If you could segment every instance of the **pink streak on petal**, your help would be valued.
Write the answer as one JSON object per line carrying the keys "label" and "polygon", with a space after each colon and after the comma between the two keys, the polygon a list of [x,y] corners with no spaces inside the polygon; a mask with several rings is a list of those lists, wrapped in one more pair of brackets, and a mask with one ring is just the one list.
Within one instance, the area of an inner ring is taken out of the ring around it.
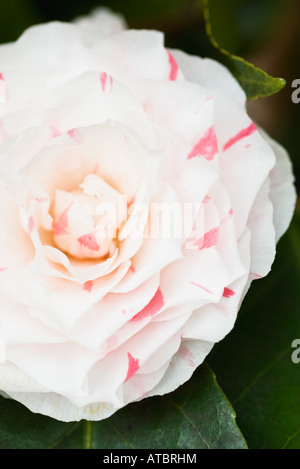
{"label": "pink streak on petal", "polygon": [[108,82],[109,82],[109,88],[108,92],[111,93],[112,91],[114,80],[112,76],[108,76],[106,72],[100,72],[99,75],[100,80],[101,84],[102,90],[104,93],[106,91]]}
{"label": "pink streak on petal", "polygon": [[78,144],[82,142],[83,139],[81,134],[80,133],[77,129],[71,129],[67,131],[67,132],[71,139],[75,141],[74,142]]}
{"label": "pink streak on petal", "polygon": [[209,248],[216,245],[218,241],[219,231],[219,227],[214,227],[216,228],[213,228],[204,235],[204,247]]}
{"label": "pink streak on petal", "polygon": [[58,235],[64,235],[68,234],[67,228],[68,226],[68,213],[70,209],[73,204],[73,202],[71,202],[67,208],[61,213],[56,223],[53,224],[53,234],[57,236]]}
{"label": "pink streak on petal", "polygon": [[228,213],[229,216],[232,216],[233,214],[233,209],[231,208]]}
{"label": "pink streak on petal", "polygon": [[126,314],[126,310],[124,309],[121,310],[122,314]]}
{"label": "pink streak on petal", "polygon": [[99,163],[97,163],[92,171],[92,174],[97,174],[99,169]]}
{"label": "pink streak on petal", "polygon": [[62,133],[61,131],[54,126],[50,125],[50,127],[52,134],[52,138],[55,138],[61,135]]}
{"label": "pink streak on petal", "polygon": [[195,358],[193,354],[185,347],[181,346],[179,350],[179,353],[180,355],[187,364],[193,367],[195,367],[195,361],[194,363]]}
{"label": "pink streak on petal", "polygon": [[83,290],[84,290],[90,293],[92,289],[93,285],[93,281],[91,280],[86,281],[83,285]]}
{"label": "pink streak on petal", "polygon": [[226,287],[225,286],[223,293],[223,295],[222,296],[226,298],[230,298],[230,297],[235,295],[235,292],[232,290]]}
{"label": "pink streak on petal", "polygon": [[258,279],[262,278],[262,276],[258,274],[251,272],[249,274],[249,279],[252,280]]}
{"label": "pink streak on petal", "polygon": [[36,201],[40,203],[47,202],[49,200],[48,197],[42,197],[40,198],[36,198]]}
{"label": "pink streak on petal", "polygon": [[190,282],[191,284],[198,287],[202,289],[206,292],[212,294],[212,291],[211,291],[205,287],[195,282],[191,281]]}
{"label": "pink streak on petal", "polygon": [[107,81],[107,74],[104,72],[100,72],[100,74],[99,75],[102,88],[103,92],[105,92],[106,85]]}
{"label": "pink streak on petal", "polygon": [[129,269],[132,273],[135,273],[135,269],[134,266],[131,265]]}
{"label": "pink streak on petal", "polygon": [[127,353],[128,359],[128,368],[127,375],[124,382],[125,382],[131,378],[139,369],[140,368],[139,363],[139,359],[135,359],[129,352]]}
{"label": "pink streak on petal", "polygon": [[243,129],[236,135],[227,141],[228,142],[224,145],[223,150],[225,150],[229,148],[237,142],[242,139],[250,135],[257,130],[257,128],[253,121],[247,128]]}
{"label": "pink streak on petal", "polygon": [[214,227],[203,236],[193,243],[193,245],[198,247],[198,249],[208,248],[212,247],[216,245],[218,241],[219,231],[219,227]]}
{"label": "pink streak on petal", "polygon": [[94,233],[91,233],[83,235],[77,239],[80,245],[81,245],[88,248],[89,249],[94,251],[98,251],[100,247],[97,243],[96,238]]}
{"label": "pink streak on petal", "polygon": [[142,103],[143,109],[145,112],[146,113],[148,113],[149,109],[149,104],[148,102],[144,102]]}
{"label": "pink streak on petal", "polygon": [[4,78],[2,73],[0,71],[0,102],[5,103],[6,101],[6,87]]}
{"label": "pink streak on petal", "polygon": [[113,81],[114,83],[113,77],[109,76],[110,88],[109,92],[110,91],[111,93],[113,86]]}
{"label": "pink streak on petal", "polygon": [[31,234],[35,226],[35,224],[32,216],[30,216],[28,220],[28,226],[29,234]]}
{"label": "pink streak on petal", "polygon": [[169,80],[174,81],[177,79],[178,71],[178,65],[176,61],[170,51],[167,50],[169,61],[170,67]]}
{"label": "pink streak on petal", "polygon": [[163,296],[161,291],[159,287],[155,294],[148,304],[138,313],[130,320],[133,321],[138,321],[153,316],[161,310],[165,303],[164,302]]}
{"label": "pink streak on petal", "polygon": [[6,267],[0,267],[0,272],[6,271],[8,268]]}
{"label": "pink streak on petal", "polygon": [[196,144],[188,155],[187,158],[188,160],[197,156],[201,156],[208,160],[212,160],[218,152],[218,145],[216,136],[214,126],[211,126],[205,133],[203,137]]}

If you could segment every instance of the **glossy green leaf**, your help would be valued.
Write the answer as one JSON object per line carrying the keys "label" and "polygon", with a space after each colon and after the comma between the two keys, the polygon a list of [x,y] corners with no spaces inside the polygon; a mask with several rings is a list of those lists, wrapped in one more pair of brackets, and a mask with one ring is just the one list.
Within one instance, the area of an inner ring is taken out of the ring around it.
{"label": "glossy green leaf", "polygon": [[72,423],[63,423],[40,415],[34,414],[15,401],[0,398],[0,448],[16,448],[91,449],[203,449],[242,449],[247,447],[244,439],[236,425],[234,411],[216,381],[214,374],[207,365],[202,365],[194,374],[191,380],[174,392],[165,396],[146,399],[140,402],[129,405],[106,420],[98,422],[90,422],[84,421]]}
{"label": "glossy green leaf", "polygon": [[254,282],[246,297],[233,332],[213,350],[209,360],[217,373],[218,379],[237,412],[237,421],[251,449],[259,449],[300,448],[300,364],[292,362],[292,353],[297,350],[291,346],[293,341],[300,338],[300,219],[299,214],[288,232],[280,242],[276,259],[271,273],[264,279]]}
{"label": "glossy green leaf", "polygon": [[273,77],[244,59],[231,53],[218,44],[218,43],[215,39],[213,32],[212,21],[210,9],[210,0],[203,0],[204,6],[204,16],[207,35],[214,46],[217,49],[224,55],[232,72],[239,82],[246,94],[248,99],[254,99],[268,96],[278,92],[286,85],[285,79]]}

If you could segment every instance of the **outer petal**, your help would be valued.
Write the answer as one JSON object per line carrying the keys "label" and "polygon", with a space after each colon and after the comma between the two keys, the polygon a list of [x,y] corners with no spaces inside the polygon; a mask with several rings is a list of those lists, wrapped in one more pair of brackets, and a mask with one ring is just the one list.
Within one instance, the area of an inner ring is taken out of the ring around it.
{"label": "outer petal", "polygon": [[17,392],[13,391],[7,392],[8,396],[20,402],[32,411],[32,412],[50,416],[58,420],[67,422],[74,421],[78,421],[83,419],[90,420],[101,420],[107,418],[117,411],[118,407],[106,402],[99,402],[80,407],[78,405],[74,404],[66,397],[56,393],[45,390],[42,392],[38,391],[34,392]]}
{"label": "outer petal", "polygon": [[17,302],[28,304],[28,298],[24,284],[24,278],[28,278],[29,272],[29,267],[34,255],[33,249],[28,235],[24,230],[21,225],[18,206],[8,191],[4,188],[2,183],[0,183],[0,195],[1,199],[0,210],[1,223],[0,238],[0,250],[1,254],[0,261],[0,290],[1,294]]}
{"label": "outer petal", "polygon": [[107,8],[101,7],[103,8],[96,8],[87,16],[82,16],[74,19],[74,23],[82,27],[95,30],[104,37],[112,35],[122,31],[126,29],[127,25],[125,20],[123,16],[112,12]]}
{"label": "outer petal", "polygon": [[245,108],[246,101],[246,97],[244,92],[236,80],[231,74],[228,69],[221,64],[209,58],[202,58],[190,55],[180,50],[172,50],[172,54],[173,54],[186,79],[194,83],[198,83],[208,89],[215,89],[223,91],[227,95],[228,95],[237,103],[242,107]]}
{"label": "outer petal", "polygon": [[260,129],[260,131],[263,136],[271,146],[276,156],[276,163],[270,174],[270,196],[273,206],[273,221],[276,233],[276,243],[287,229],[290,223],[294,211],[296,200],[296,192],[294,184],[293,185],[294,179],[291,161],[285,149],[273,139]]}
{"label": "outer petal", "polygon": [[273,224],[273,206],[269,198],[269,180],[267,179],[264,183],[257,196],[250,212],[247,224],[251,232],[251,265],[250,270],[252,275],[257,278],[265,276],[269,272],[275,256],[275,230]]}
{"label": "outer petal", "polygon": [[31,316],[27,307],[3,296],[0,296],[0,312],[1,338],[4,340],[7,347],[11,345],[36,344],[44,344],[42,343],[55,344],[66,342],[66,337],[51,328],[46,327],[41,321]]}
{"label": "outer petal", "polygon": [[200,365],[211,350],[214,344],[209,342],[196,340],[183,340],[179,350],[174,355],[170,364],[159,383],[150,391],[143,396],[143,398],[158,395],[163,395],[176,389],[190,378],[198,365]]}
{"label": "outer petal", "polygon": [[214,343],[219,341],[227,335],[233,327],[241,302],[244,298],[246,285],[248,289],[248,279],[251,259],[250,244],[251,234],[247,227],[239,241],[239,248],[241,259],[245,269],[243,275],[231,284],[229,285],[228,294],[223,289],[223,294],[218,303],[205,305],[201,308],[195,309],[192,315],[183,328],[183,339],[197,339]]}
{"label": "outer petal", "polygon": [[247,222],[248,216],[257,194],[275,163],[275,157],[273,152],[268,143],[261,137],[255,125],[241,108],[237,106],[227,97],[221,93],[216,92],[215,97],[216,109],[215,113],[216,125],[216,131],[220,148],[220,179],[227,189],[232,205],[236,227],[236,235],[238,239]]}

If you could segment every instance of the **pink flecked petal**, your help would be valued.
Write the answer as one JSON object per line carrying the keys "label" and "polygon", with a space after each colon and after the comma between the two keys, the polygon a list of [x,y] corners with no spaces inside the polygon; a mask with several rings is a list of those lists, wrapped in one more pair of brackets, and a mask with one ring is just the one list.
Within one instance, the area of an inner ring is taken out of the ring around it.
{"label": "pink flecked petal", "polygon": [[107,80],[107,74],[105,72],[101,72],[99,76],[100,76],[100,80],[103,92],[105,91],[106,84]]}
{"label": "pink flecked petal", "polygon": [[38,197],[36,198],[37,202],[42,203],[47,202],[49,201],[48,197]]}
{"label": "pink flecked petal", "polygon": [[113,77],[109,76],[108,76],[106,72],[100,72],[100,74],[99,74],[102,90],[104,93],[107,89],[107,84],[109,84],[108,92],[110,92],[112,91],[113,81]]}
{"label": "pink flecked petal", "polygon": [[174,262],[165,268],[161,273],[160,287],[164,294],[164,309],[189,303],[194,305],[214,301],[218,301],[221,297],[224,289],[224,285],[228,285],[229,282],[228,273],[223,263],[220,255],[216,249],[187,249],[184,253],[184,257]]}
{"label": "pink flecked petal", "polygon": [[71,202],[67,208],[62,212],[57,220],[53,225],[53,231],[54,235],[58,236],[68,234],[68,229],[67,231],[68,225],[68,213],[70,209],[73,204],[73,202]]}
{"label": "pink flecked petal", "polygon": [[91,280],[87,281],[83,284],[83,289],[88,292],[90,293],[92,290],[93,285],[93,281]]}
{"label": "pink flecked petal", "polygon": [[30,216],[28,220],[28,228],[29,234],[31,234],[35,226],[34,220],[32,216]]}
{"label": "pink flecked petal", "polygon": [[179,350],[179,352],[183,359],[188,365],[195,368],[196,364],[195,363],[195,357],[193,353],[186,347],[185,346],[181,346]]}
{"label": "pink flecked petal", "polygon": [[199,239],[195,242],[193,244],[199,249],[201,249],[213,247],[218,243],[219,233],[219,227],[214,227],[206,233],[205,232],[204,236]]}
{"label": "pink flecked petal", "polygon": [[80,236],[78,239],[79,244],[89,249],[94,251],[98,251],[100,248],[100,247],[97,243],[97,241],[94,233],[90,233]]}
{"label": "pink flecked petal", "polygon": [[6,84],[2,73],[0,73],[0,103],[5,103],[6,101]]}
{"label": "pink flecked petal", "polygon": [[213,292],[204,286],[199,284],[199,283],[192,281],[190,281],[190,284],[202,289],[203,290],[208,293],[211,294],[213,294],[211,293]]}
{"label": "pink flecked petal", "polygon": [[257,130],[257,128],[253,121],[251,124],[247,127],[238,132],[235,136],[231,138],[225,143],[223,147],[223,151],[227,150],[229,148],[237,142],[242,139],[249,136],[250,135]]}
{"label": "pink flecked petal", "polygon": [[188,160],[197,156],[201,156],[208,160],[212,160],[218,152],[218,144],[214,128],[214,126],[211,126],[204,135],[193,148],[187,157]]}
{"label": "pink flecked petal", "polygon": [[174,81],[177,79],[178,71],[178,65],[176,61],[173,56],[169,50],[167,50],[170,67],[169,79],[170,81]]}
{"label": "pink flecked petal", "polygon": [[276,160],[275,166],[270,175],[270,197],[272,201],[274,209],[273,217],[276,236],[276,242],[278,241],[286,230],[290,222],[289,215],[294,209],[296,197],[295,188],[293,184],[294,178],[292,169],[292,165],[287,152],[282,146],[260,129],[260,131],[265,139],[267,140],[275,154]]}
{"label": "pink flecked petal", "polygon": [[235,295],[235,292],[232,290],[226,287],[225,286],[224,291],[222,296],[226,298],[230,298],[231,296]]}
{"label": "pink flecked petal", "polygon": [[61,135],[62,132],[57,128],[55,126],[51,125],[50,127],[52,132],[52,137],[55,138]]}
{"label": "pink flecked petal", "polygon": [[128,359],[128,369],[126,377],[124,382],[125,382],[133,376],[139,369],[139,359],[135,359],[129,352],[127,353]]}
{"label": "pink flecked petal", "polygon": [[[117,338],[117,342],[126,340],[135,334],[135,331],[140,329],[141,324],[145,324],[141,321],[130,321],[130,319],[145,307],[153,297],[157,291],[159,280],[159,276],[155,275],[136,289],[125,294],[109,293],[100,300],[73,325],[71,334],[72,340],[79,342],[88,347],[99,350],[100,355],[103,356],[107,353],[111,344],[110,339],[113,335]],[[97,279],[94,283],[97,289]],[[90,324],[94,326],[91,331]],[[126,314],[122,311],[126,310]]]}
{"label": "pink flecked petal", "polygon": [[[254,131],[254,126],[241,108],[233,105],[231,100],[226,97],[219,100],[219,116],[218,118],[222,120],[223,124],[218,133],[218,140],[220,143],[220,148],[227,145],[226,150],[222,154],[219,160],[222,176],[222,182],[226,188],[229,197],[231,201],[231,207],[233,211],[237,238],[241,235],[247,223],[247,219],[257,194],[261,186],[274,166],[275,158],[271,148],[261,136],[258,131]],[[246,151],[241,150],[241,146],[238,141],[229,145],[228,141],[233,143],[232,136],[242,136],[242,141],[245,137],[251,145]],[[240,157],[242,151],[243,158]]]}
{"label": "pink flecked petal", "polygon": [[77,144],[78,144],[82,143],[83,139],[82,135],[79,130],[74,128],[75,129],[71,129],[67,132],[71,139]]}
{"label": "pink flecked petal", "polygon": [[144,307],[141,311],[132,318],[131,321],[141,321],[147,317],[151,317],[158,313],[162,308],[164,305],[164,299],[161,291],[159,287],[155,294],[148,304],[148,305]]}
{"label": "pink flecked petal", "polygon": [[180,50],[173,50],[172,52],[180,68],[183,72],[186,79],[191,82],[196,83],[208,89],[215,90],[221,90],[224,94],[228,95],[236,102],[243,107],[246,101],[246,97],[244,92],[227,68],[220,63],[209,58],[203,58],[195,56],[192,56]]}
{"label": "pink flecked petal", "polygon": [[256,280],[262,278],[262,275],[260,275],[254,272],[249,272],[249,280]]}

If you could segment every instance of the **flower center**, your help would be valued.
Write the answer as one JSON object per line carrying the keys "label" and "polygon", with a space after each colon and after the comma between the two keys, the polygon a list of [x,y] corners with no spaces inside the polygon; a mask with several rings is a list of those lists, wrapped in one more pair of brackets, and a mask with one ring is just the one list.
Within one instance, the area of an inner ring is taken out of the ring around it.
{"label": "flower center", "polygon": [[52,229],[55,242],[58,248],[67,253],[77,258],[84,259],[89,259],[100,258],[112,255],[116,248],[117,238],[119,229],[126,220],[127,216],[127,210],[126,197],[122,195],[108,184],[99,175],[91,174],[84,178],[83,182],[75,189],[71,191],[56,190],[55,195],[53,214],[53,222]]}

